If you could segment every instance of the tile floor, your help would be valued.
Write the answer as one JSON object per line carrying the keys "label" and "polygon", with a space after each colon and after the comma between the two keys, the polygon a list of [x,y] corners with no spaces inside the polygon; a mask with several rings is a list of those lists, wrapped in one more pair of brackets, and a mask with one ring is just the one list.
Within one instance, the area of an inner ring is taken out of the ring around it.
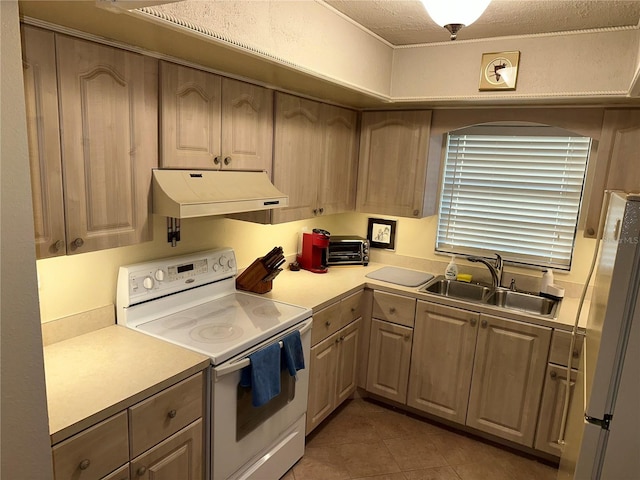
{"label": "tile floor", "polygon": [[557,472],[555,468],[527,456],[497,447],[492,444],[372,401],[357,398],[347,401],[308,437],[304,457],[280,480],[513,480],[555,480]]}

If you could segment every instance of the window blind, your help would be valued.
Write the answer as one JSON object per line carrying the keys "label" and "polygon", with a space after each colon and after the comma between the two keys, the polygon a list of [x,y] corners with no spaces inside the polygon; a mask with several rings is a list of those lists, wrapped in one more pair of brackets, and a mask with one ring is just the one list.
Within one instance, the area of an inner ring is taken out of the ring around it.
{"label": "window blind", "polygon": [[499,252],[504,259],[516,263],[545,266],[566,270],[570,269],[587,162],[592,139],[586,137],[530,135],[494,135],[450,134],[447,139],[445,169],[441,191],[436,250],[443,252],[490,256]]}

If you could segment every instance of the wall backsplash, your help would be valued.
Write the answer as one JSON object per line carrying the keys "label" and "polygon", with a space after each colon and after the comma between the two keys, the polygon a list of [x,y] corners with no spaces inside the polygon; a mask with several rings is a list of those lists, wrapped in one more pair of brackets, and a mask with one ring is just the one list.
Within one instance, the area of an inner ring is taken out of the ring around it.
{"label": "wall backsplash", "polygon": [[[230,245],[235,249],[239,269],[245,268],[256,258],[263,255],[274,246],[281,245],[287,257],[296,253],[299,232],[304,229],[323,228],[335,235],[353,234],[366,237],[369,214],[346,213],[277,225],[262,225],[216,217],[182,220],[182,239],[174,249],[165,241],[166,231],[164,217],[154,217],[154,240],[142,244],[37,261],[41,318],[43,323],[114,303],[118,266]],[[414,269],[421,268],[441,275],[449,259],[434,252],[436,225],[436,216],[421,219],[391,218],[397,220],[396,247],[395,252],[372,249],[372,260]],[[556,279],[564,284],[582,284],[587,274],[595,241],[583,238],[579,231],[572,271],[567,273],[558,272]],[[541,275],[538,270],[506,267],[505,279],[510,273],[528,281],[522,284],[522,289],[534,284]],[[467,262],[460,261],[461,270],[467,272]]]}

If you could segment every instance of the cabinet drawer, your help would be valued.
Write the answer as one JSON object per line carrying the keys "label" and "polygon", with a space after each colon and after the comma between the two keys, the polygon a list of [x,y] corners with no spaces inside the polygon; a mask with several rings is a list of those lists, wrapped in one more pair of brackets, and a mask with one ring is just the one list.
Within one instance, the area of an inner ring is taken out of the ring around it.
{"label": "cabinet drawer", "polygon": [[414,321],[416,300],[412,298],[379,291],[374,291],[373,312],[373,317],[379,319],[406,326],[410,327],[414,327]]}
{"label": "cabinet drawer", "polygon": [[52,447],[54,474],[55,480],[85,480],[102,478],[128,462],[129,456],[129,448],[127,432],[127,416],[125,411],[107,419]]}
{"label": "cabinet drawer", "polygon": [[316,344],[337,331],[341,328],[340,313],[341,315],[340,307],[341,309],[340,302],[337,302],[313,314],[313,324],[311,340],[311,344],[312,346]]}
{"label": "cabinet drawer", "polygon": [[127,464],[123,466],[109,475],[101,479],[102,480],[130,480],[129,471],[130,468],[128,462]]}
{"label": "cabinet drawer", "polygon": [[[567,366],[568,357],[571,339],[571,333],[566,331],[558,330],[554,330],[551,343],[549,358],[549,363],[565,366]],[[580,354],[582,349],[582,345],[584,340],[584,335],[578,334],[575,341],[572,357],[572,368],[578,368]]]}
{"label": "cabinet drawer", "polygon": [[203,410],[203,373],[199,373],[137,404],[129,409],[131,456],[135,457],[143,452],[202,416]]}
{"label": "cabinet drawer", "polygon": [[341,301],[341,325],[344,326],[348,325],[350,322],[358,318],[362,317],[362,304],[363,290],[345,298]]}

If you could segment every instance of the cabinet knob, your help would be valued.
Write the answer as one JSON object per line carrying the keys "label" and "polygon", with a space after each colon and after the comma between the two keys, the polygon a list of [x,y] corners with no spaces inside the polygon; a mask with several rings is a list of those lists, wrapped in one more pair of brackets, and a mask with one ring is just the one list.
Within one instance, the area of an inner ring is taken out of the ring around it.
{"label": "cabinet knob", "polygon": [[313,209],[312,211],[314,215],[317,215],[318,213],[318,209]]}
{"label": "cabinet knob", "polygon": [[174,409],[173,409],[168,412],[168,417],[173,419],[174,418],[176,417],[177,413],[178,412]]}
{"label": "cabinet knob", "polygon": [[355,307],[351,307],[351,313],[355,313],[356,312],[356,308]]}
{"label": "cabinet knob", "polygon": [[469,322],[472,327],[474,327],[477,323],[477,319],[475,318],[470,319],[470,322]]}
{"label": "cabinet knob", "polygon": [[579,358],[580,354],[579,350],[574,350],[572,355],[574,359],[575,358]]}
{"label": "cabinet knob", "polygon": [[73,240],[72,245],[74,248],[81,248],[84,244],[84,240],[81,238],[75,238],[77,239]]}
{"label": "cabinet knob", "polygon": [[215,156],[213,160],[214,165],[220,165],[221,161],[219,156]]}
{"label": "cabinet knob", "polygon": [[85,459],[80,462],[79,467],[80,470],[86,470],[90,465],[90,461],[89,459]]}
{"label": "cabinet knob", "polygon": [[345,338],[344,336],[341,336],[339,340],[341,341],[339,342],[343,342]]}
{"label": "cabinet knob", "polygon": [[325,323],[325,324],[328,328],[331,324],[331,323],[328,319]]}
{"label": "cabinet knob", "polygon": [[411,338],[411,334],[407,333],[403,335],[404,339],[405,340],[409,340]]}
{"label": "cabinet knob", "polygon": [[232,160],[231,157],[225,157],[223,163],[224,161],[224,165],[227,166],[231,163]]}
{"label": "cabinet knob", "polygon": [[389,313],[391,314],[395,314],[396,312],[396,308],[394,307],[390,307],[389,309]]}
{"label": "cabinet knob", "polygon": [[550,376],[552,379],[556,379],[557,375],[557,372],[553,371],[550,372]]}
{"label": "cabinet knob", "polygon": [[486,328],[488,325],[488,324],[487,320],[482,320],[481,322],[481,326],[482,328]]}
{"label": "cabinet knob", "polygon": [[55,252],[57,252],[61,250],[64,246],[64,242],[61,240],[57,240],[52,246],[52,250]]}
{"label": "cabinet knob", "polygon": [[145,466],[142,466],[137,469],[136,474],[138,476],[143,476],[146,472],[147,470]]}
{"label": "cabinet knob", "polygon": [[595,235],[595,231],[594,228],[590,227],[591,228],[587,228],[586,232],[588,236],[593,236]]}
{"label": "cabinet knob", "polygon": [[420,210],[416,209],[412,211],[413,215],[413,216],[417,216],[419,215],[419,211]]}
{"label": "cabinet knob", "polygon": [[320,208],[319,209],[319,214],[323,214],[324,210],[324,208],[322,207]]}

